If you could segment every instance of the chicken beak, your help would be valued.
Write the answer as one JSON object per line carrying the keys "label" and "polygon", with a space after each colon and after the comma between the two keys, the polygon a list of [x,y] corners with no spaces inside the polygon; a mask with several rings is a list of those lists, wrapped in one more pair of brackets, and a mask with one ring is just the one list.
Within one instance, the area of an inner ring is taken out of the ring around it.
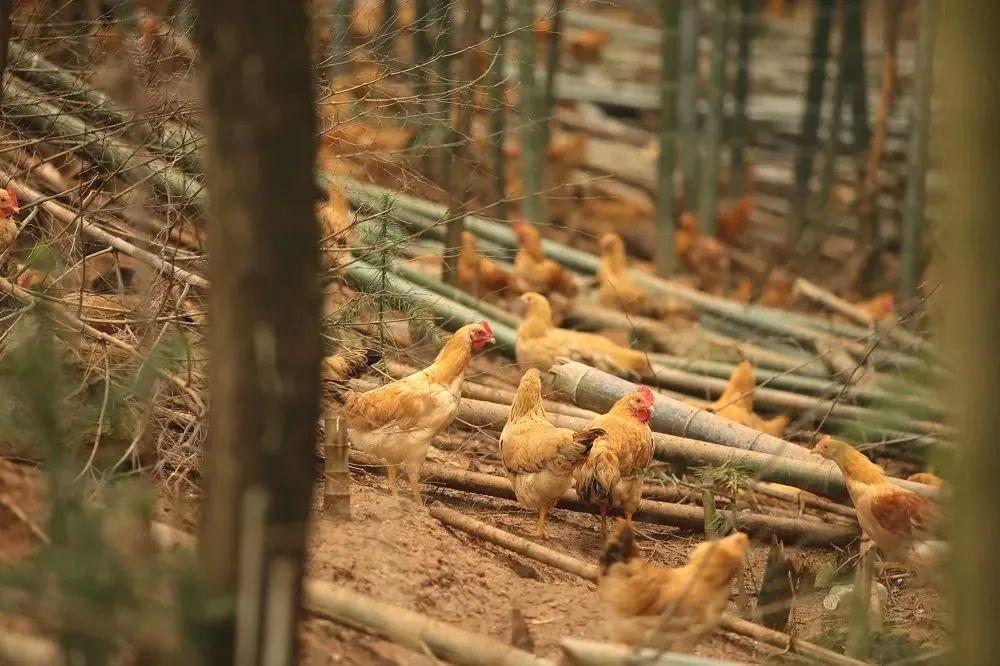
{"label": "chicken beak", "polygon": [[495,337],[490,337],[488,341],[489,344],[494,344],[496,341]]}

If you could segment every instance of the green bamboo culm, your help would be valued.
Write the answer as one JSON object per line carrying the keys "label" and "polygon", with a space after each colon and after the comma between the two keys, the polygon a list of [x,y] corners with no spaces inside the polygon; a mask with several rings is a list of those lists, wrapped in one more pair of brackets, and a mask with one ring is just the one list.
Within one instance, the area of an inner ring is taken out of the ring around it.
{"label": "green bamboo culm", "polygon": [[833,10],[833,0],[817,0],[814,10],[809,76],[794,172],[794,188],[791,213],[789,221],[787,243],[789,252],[794,252],[805,227],[815,155],[818,147],[818,135],[825,84]]}
{"label": "green bamboo culm", "polygon": [[864,0],[843,0],[844,62],[845,91],[851,93],[852,125],[854,152],[859,156],[863,156],[867,151],[869,145],[871,132],[868,111],[868,87],[865,62],[864,21]]}
{"label": "green bamboo culm", "polygon": [[908,149],[907,187],[904,204],[899,295],[900,302],[916,297],[924,265],[923,246],[923,233],[925,221],[925,193],[930,125],[933,72],[933,55],[936,15],[936,3],[932,0],[920,0],[918,7],[918,33],[911,119],[911,132]]}
{"label": "green bamboo culm", "polygon": [[743,195],[745,187],[744,176],[745,158],[748,136],[747,104],[749,93],[751,51],[759,13],[760,0],[740,0],[738,8],[737,38],[738,44],[737,69],[734,87],[734,109],[731,124],[732,129],[730,139],[731,149],[729,194],[735,198]]}
{"label": "green bamboo culm", "polygon": [[494,202],[494,215],[501,220],[507,219],[506,184],[506,175],[507,163],[504,148],[506,132],[505,100],[504,93],[505,33],[505,27],[508,10],[508,0],[494,0],[494,35],[492,40],[494,58],[488,79],[490,106],[490,127],[492,158],[492,191]]}
{"label": "green bamboo culm", "polygon": [[693,210],[697,204],[699,150],[698,145],[697,108],[699,76],[698,71],[698,7],[697,0],[680,0],[679,58],[680,66],[678,100],[678,116],[680,135],[680,158],[683,186],[682,184],[685,210]]}
{"label": "green bamboo culm", "polygon": [[535,74],[536,53],[534,31],[534,4],[532,0],[518,0],[518,55],[521,105],[522,165],[525,216],[534,224],[542,224],[546,221],[544,201],[542,196],[543,184],[543,138],[538,105],[538,93]]}
{"label": "green bamboo culm", "polygon": [[445,144],[451,131],[449,91],[452,87],[451,66],[451,46],[453,19],[451,8],[452,0],[433,0],[434,4],[432,11],[433,20],[437,28],[432,50],[432,59],[434,63],[428,102],[433,110],[429,117],[431,121],[429,155],[426,164],[435,181],[444,188],[450,182],[451,170],[450,152]]}
{"label": "green bamboo culm", "polygon": [[551,37],[548,46],[544,85],[543,107],[542,111],[543,125],[543,134],[542,145],[547,147],[550,141],[555,101],[555,83],[559,68],[561,51],[564,4],[563,0],[554,0],[553,8]]}
{"label": "green bamboo culm", "polygon": [[424,97],[429,86],[430,80],[429,70],[432,57],[432,47],[430,28],[432,21],[432,0],[415,0],[414,8],[415,13],[412,38],[413,54],[413,64],[416,69],[415,75],[416,91],[420,104],[425,105]]}
{"label": "green bamboo culm", "polygon": [[703,232],[707,235],[716,235],[718,226],[717,209],[720,157],[723,127],[723,109],[725,81],[725,69],[727,42],[727,18],[730,0],[714,0],[711,21],[712,47],[709,79],[707,88],[708,106],[708,114],[702,144],[703,145],[698,208]]}
{"label": "green bamboo culm", "polygon": [[657,196],[656,249],[655,254],[657,275],[668,276],[675,268],[676,263],[674,237],[674,213],[673,209],[675,197],[674,175],[677,158],[677,93],[679,66],[678,32],[680,15],[680,8],[678,2],[671,1],[661,3],[662,31],[661,62],[661,83],[660,131]]}

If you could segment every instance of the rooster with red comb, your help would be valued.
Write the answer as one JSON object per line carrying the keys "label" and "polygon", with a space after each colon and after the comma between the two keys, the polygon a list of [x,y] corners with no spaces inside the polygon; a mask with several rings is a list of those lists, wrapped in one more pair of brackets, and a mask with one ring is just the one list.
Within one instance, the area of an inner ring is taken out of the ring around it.
{"label": "rooster with red comb", "polygon": [[641,500],[644,472],[652,460],[653,452],[652,432],[649,426],[655,400],[654,394],[648,386],[640,386],[633,392],[618,400],[607,413],[591,421],[585,428],[603,430],[605,434],[595,440],[587,457],[575,474],[575,489],[582,500],[599,504],[602,519],[601,526],[602,534],[606,533],[608,510],[613,507],[620,507],[629,523]]}

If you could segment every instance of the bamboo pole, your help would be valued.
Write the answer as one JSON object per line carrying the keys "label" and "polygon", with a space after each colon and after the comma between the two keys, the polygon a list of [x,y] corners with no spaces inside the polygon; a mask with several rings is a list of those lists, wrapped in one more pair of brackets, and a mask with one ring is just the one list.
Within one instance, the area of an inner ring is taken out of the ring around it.
{"label": "bamboo pole", "polygon": [[918,7],[918,23],[917,54],[913,87],[913,104],[911,112],[911,132],[908,149],[907,168],[907,186],[904,205],[899,293],[899,302],[907,302],[917,296],[924,266],[924,240],[923,235],[926,180],[931,113],[931,99],[933,75],[933,53],[937,3],[933,0],[920,0]]}
{"label": "bamboo pole", "polygon": [[534,28],[534,0],[514,0],[518,6],[518,52],[519,90],[521,110],[521,159],[524,203],[523,210],[526,217],[535,225],[541,225],[547,222],[543,197],[544,182],[543,169],[544,138],[539,113],[539,94],[535,74],[536,54]]}
{"label": "bamboo pole", "polygon": [[722,616],[721,628],[743,636],[748,637],[782,650],[790,651],[821,663],[830,664],[834,666],[870,666],[865,662],[849,657],[817,645],[733,616],[727,614]]}
{"label": "bamboo pole", "polygon": [[731,126],[732,130],[730,139],[731,149],[729,195],[735,197],[743,196],[745,187],[744,178],[745,154],[748,141],[747,99],[749,94],[751,51],[759,13],[759,0],[738,0],[738,22],[737,37],[738,45],[737,68],[734,90],[734,108]]}
{"label": "bamboo pole", "polygon": [[428,652],[449,663],[488,666],[556,666],[549,660],[535,656],[486,636],[474,633],[409,610],[381,602],[339,586],[313,579],[305,581],[303,607],[312,614],[371,633],[382,635],[397,644],[421,654]]}
{"label": "bamboo pole", "polygon": [[850,615],[845,653],[849,656],[865,660],[869,655],[871,644],[871,633],[872,629],[870,618],[871,597],[875,556],[875,547],[868,547],[861,555],[856,567],[854,583],[851,596]]}
{"label": "bamboo pole", "polygon": [[325,441],[324,446],[325,462],[323,510],[327,517],[342,520],[349,520],[351,516],[350,509],[350,481],[348,465],[349,443],[348,444],[346,421],[339,415],[327,414],[325,420]]}
{"label": "bamboo pole", "polygon": [[806,226],[806,220],[815,153],[817,148],[818,134],[826,76],[826,70],[834,4],[832,0],[818,0],[813,7],[814,14],[812,32],[812,44],[811,61],[805,107],[802,120],[798,151],[795,164],[795,188],[793,200],[792,215],[789,221],[787,244],[789,253],[794,253]]}
{"label": "bamboo pole", "polygon": [[492,157],[492,191],[494,202],[494,216],[501,220],[507,219],[506,182],[507,161],[505,152],[506,128],[506,118],[504,88],[504,64],[506,60],[506,21],[508,13],[508,0],[494,0],[494,35],[492,39],[494,51],[494,58],[488,79],[490,94],[490,126]]}
{"label": "bamboo pole", "polygon": [[458,288],[448,285],[426,272],[403,263],[397,263],[393,268],[394,272],[401,277],[419,286],[424,287],[450,300],[478,311],[487,317],[492,322],[499,322],[515,329],[520,323],[520,319],[501,308],[477,298]]}
{"label": "bamboo pole", "polygon": [[708,110],[705,129],[702,139],[702,156],[703,162],[700,175],[699,202],[698,209],[702,232],[708,235],[716,235],[718,228],[718,196],[720,156],[723,133],[727,38],[727,17],[730,0],[712,0],[711,24],[712,44],[709,76],[707,84]]}
{"label": "bamboo pole", "polygon": [[844,0],[844,44],[846,51],[844,63],[846,80],[845,87],[851,94],[852,128],[855,155],[860,157],[868,149],[871,134],[869,122],[868,99],[868,83],[865,65],[864,0]]}
{"label": "bamboo pole", "polygon": [[450,152],[445,144],[450,130],[450,121],[449,86],[452,80],[451,71],[452,56],[451,49],[455,17],[452,10],[453,0],[434,0],[434,21],[436,25],[436,33],[433,42],[433,69],[431,81],[430,100],[434,107],[430,113],[432,125],[430,132],[430,149],[425,160],[425,170],[436,183],[443,187],[450,182],[450,171],[451,167]]}
{"label": "bamboo pole", "polygon": [[655,264],[657,275],[666,276],[673,272],[676,266],[674,234],[674,216],[675,186],[674,173],[677,160],[677,126],[678,104],[677,93],[680,51],[678,34],[679,24],[679,1],[661,2],[662,37],[661,52],[661,90],[657,195],[656,209]]}
{"label": "bamboo pole", "polygon": [[542,146],[546,147],[550,144],[551,130],[555,105],[555,83],[559,68],[560,61],[564,12],[564,0],[554,0],[552,12],[551,34],[548,44],[541,113],[542,123]]}
{"label": "bamboo pole", "polygon": [[697,0],[679,0],[680,4],[679,41],[678,116],[681,144],[680,151],[684,206],[688,210],[694,210],[698,200],[698,169],[699,161],[698,148],[697,105],[699,81],[698,62],[698,43],[699,29]]}
{"label": "bamboo pole", "polygon": [[354,6],[354,0],[325,0],[330,9],[329,24],[330,35],[326,58],[326,75],[333,84],[339,76],[344,74],[349,64],[351,29],[351,23]]}

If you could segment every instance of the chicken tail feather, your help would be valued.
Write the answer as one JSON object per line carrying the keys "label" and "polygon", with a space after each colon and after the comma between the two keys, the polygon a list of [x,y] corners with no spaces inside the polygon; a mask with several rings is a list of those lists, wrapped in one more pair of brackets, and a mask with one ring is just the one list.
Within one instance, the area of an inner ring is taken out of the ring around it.
{"label": "chicken tail feather", "polygon": [[610,498],[614,488],[620,479],[619,463],[616,453],[606,448],[592,449],[587,459],[582,465],[576,486],[577,493],[584,501],[591,502],[606,501]]}
{"label": "chicken tail feather", "polygon": [[370,347],[355,349],[345,349],[324,359],[322,373],[323,383],[335,401],[341,401],[346,387],[345,382],[358,377],[365,373],[371,367],[382,360],[383,355],[380,349]]}
{"label": "chicken tail feather", "polygon": [[600,571],[603,576],[614,563],[626,563],[638,554],[634,540],[634,534],[631,524],[627,521],[621,521],[618,527],[607,539],[603,547],[599,560]]}

